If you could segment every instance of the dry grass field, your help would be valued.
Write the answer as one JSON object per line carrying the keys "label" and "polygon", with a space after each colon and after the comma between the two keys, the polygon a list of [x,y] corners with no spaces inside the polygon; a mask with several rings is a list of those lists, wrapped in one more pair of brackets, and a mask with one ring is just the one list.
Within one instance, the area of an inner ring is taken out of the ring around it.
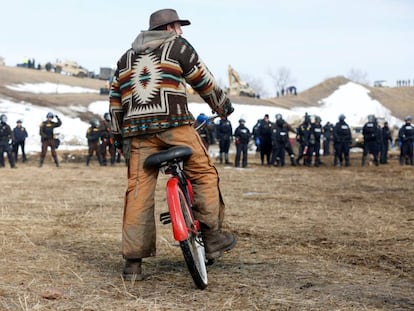
{"label": "dry grass field", "polygon": [[[84,151],[70,153],[59,149],[61,167],[56,168],[48,157],[43,168],[37,168],[38,154],[30,155],[29,162],[11,170],[6,159],[6,168],[0,169],[0,311],[69,310],[258,310],[414,310],[414,167],[400,166],[394,156],[388,165],[360,167],[361,153],[352,153],[352,166],[347,168],[332,167],[332,158],[322,160],[327,164],[319,168],[307,167],[261,167],[253,154],[250,158],[248,170],[217,165],[221,178],[221,185],[227,206],[225,227],[236,234],[238,241],[237,247],[209,268],[209,287],[203,291],[196,289],[186,268],[179,248],[172,238],[171,226],[158,224],[158,255],[144,261],[143,268],[148,277],[142,282],[124,282],[121,277],[123,262],[120,251],[123,198],[126,185],[126,168],[122,163],[112,167],[99,167],[95,161],[89,168],[84,165]],[[37,105],[51,107],[87,121],[91,115],[68,110],[71,105],[87,106],[91,102],[107,98],[98,94],[37,94],[11,91],[7,84],[49,82],[98,89],[104,86],[104,81],[74,78],[35,70],[0,66],[0,97],[17,102],[25,101]],[[256,105],[274,105],[282,107],[312,106],[347,81],[338,76],[294,96],[267,100],[233,98],[234,102]],[[371,94],[400,118],[412,113],[413,88],[371,88]],[[160,175],[156,196],[156,217],[166,210],[164,186],[167,177]],[[189,100],[196,102],[200,100],[196,95]]]}
{"label": "dry grass field", "polygon": [[[49,159],[42,168],[38,168],[36,156],[32,155],[28,164],[18,163],[18,169],[0,168],[0,310],[414,310],[414,167],[398,165],[394,157],[388,165],[359,167],[361,153],[352,153],[352,167],[338,168],[331,166],[332,158],[324,159],[327,165],[320,167],[261,167],[252,154],[249,168],[245,169],[217,165],[227,206],[225,227],[235,233],[238,239],[237,247],[208,268],[209,286],[204,292],[196,289],[184,264],[179,248],[172,238],[171,226],[158,224],[158,255],[144,261],[143,267],[148,278],[141,282],[124,282],[121,277],[123,262],[120,251],[122,208],[126,182],[126,169],[122,163],[112,167],[99,167],[95,161],[89,168],[82,162],[68,162],[60,151],[61,167],[56,168]],[[164,187],[167,177],[160,175],[156,196],[156,215],[166,210]]]}

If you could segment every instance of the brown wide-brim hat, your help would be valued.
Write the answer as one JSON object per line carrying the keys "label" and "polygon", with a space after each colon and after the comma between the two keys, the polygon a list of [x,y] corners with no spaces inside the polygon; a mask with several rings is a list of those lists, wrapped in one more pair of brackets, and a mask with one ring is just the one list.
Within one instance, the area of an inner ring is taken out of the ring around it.
{"label": "brown wide-brim hat", "polygon": [[153,30],[161,26],[163,26],[172,23],[179,22],[182,26],[186,26],[191,24],[189,20],[181,20],[178,15],[176,11],[173,9],[163,9],[155,12],[151,14],[149,24],[149,30]]}

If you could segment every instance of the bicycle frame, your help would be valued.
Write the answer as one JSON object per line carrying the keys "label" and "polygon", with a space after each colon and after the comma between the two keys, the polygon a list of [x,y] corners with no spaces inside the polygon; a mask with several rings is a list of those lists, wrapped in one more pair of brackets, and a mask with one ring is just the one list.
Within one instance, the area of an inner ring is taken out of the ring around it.
{"label": "bicycle frame", "polygon": [[186,264],[196,286],[200,289],[206,289],[208,280],[207,276],[205,251],[199,221],[195,219],[192,209],[193,201],[193,192],[191,183],[184,173],[184,159],[192,154],[192,150],[188,147],[180,146],[175,146],[167,150],[161,151],[149,156],[144,163],[144,167],[149,168],[157,167],[162,172],[171,176],[167,181],[166,189],[167,198],[168,212],[160,214],[160,221],[164,224],[172,223],[173,236],[176,241],[178,241],[185,260]]}

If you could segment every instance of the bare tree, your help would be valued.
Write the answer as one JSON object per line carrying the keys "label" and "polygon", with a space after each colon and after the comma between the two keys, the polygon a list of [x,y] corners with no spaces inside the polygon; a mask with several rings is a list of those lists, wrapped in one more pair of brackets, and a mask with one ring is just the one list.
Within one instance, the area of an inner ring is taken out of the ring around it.
{"label": "bare tree", "polygon": [[274,87],[278,95],[279,94],[283,94],[288,86],[293,83],[293,78],[292,80],[290,69],[286,67],[280,66],[276,71],[272,71],[271,69],[268,70],[268,74],[272,79]]}
{"label": "bare tree", "polygon": [[354,82],[362,84],[369,85],[369,81],[367,77],[368,77],[367,73],[359,69],[351,68],[346,77],[350,80]]}

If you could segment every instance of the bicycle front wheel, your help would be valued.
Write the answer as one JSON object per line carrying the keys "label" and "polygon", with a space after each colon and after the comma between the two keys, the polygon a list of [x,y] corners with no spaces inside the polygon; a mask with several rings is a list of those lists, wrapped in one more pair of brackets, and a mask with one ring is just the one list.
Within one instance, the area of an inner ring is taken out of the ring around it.
{"label": "bicycle front wheel", "polygon": [[193,232],[193,225],[194,219],[191,211],[183,192],[179,188],[179,197],[181,208],[188,230],[189,234],[186,240],[180,242],[180,246],[188,269],[192,277],[194,282],[199,289],[205,289],[207,286],[208,280],[207,276],[206,261],[204,246],[202,239],[201,232]]}

